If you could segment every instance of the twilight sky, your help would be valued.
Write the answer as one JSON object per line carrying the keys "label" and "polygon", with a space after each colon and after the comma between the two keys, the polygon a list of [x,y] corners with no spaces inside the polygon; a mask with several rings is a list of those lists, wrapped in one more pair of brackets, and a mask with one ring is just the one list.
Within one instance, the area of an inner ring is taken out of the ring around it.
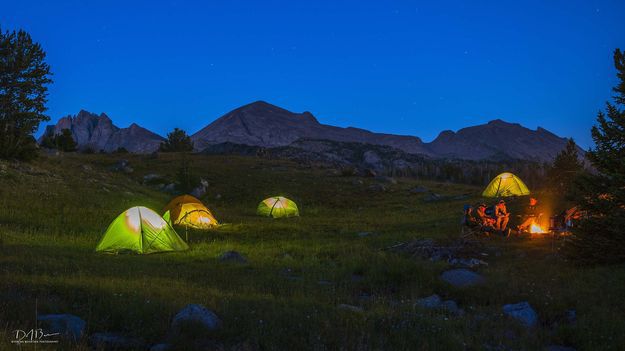
{"label": "twilight sky", "polygon": [[233,108],[261,99],[296,112],[310,111],[323,123],[341,126],[355,126],[381,132],[416,135],[429,142],[445,129],[453,130],[499,118],[535,129],[539,125],[563,136],[573,136],[583,148],[591,145],[589,131],[597,112],[612,95],[611,88],[616,82],[611,53],[617,47],[625,48],[625,1],[366,1],[78,1],[1,1],[0,26],[1,30],[25,29],[44,46],[54,73],[48,105],[52,121],[83,109],[98,113],[106,112],[121,128],[135,122],[162,135],[179,126],[191,134]]}

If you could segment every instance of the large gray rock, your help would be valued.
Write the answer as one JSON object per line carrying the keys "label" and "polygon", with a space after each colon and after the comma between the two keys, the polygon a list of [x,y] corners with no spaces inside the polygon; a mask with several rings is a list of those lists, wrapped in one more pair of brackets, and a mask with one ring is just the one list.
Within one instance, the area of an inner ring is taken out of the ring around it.
{"label": "large gray rock", "polygon": [[441,306],[442,300],[437,294],[433,294],[433,295],[423,298],[418,299],[415,304],[415,307],[418,307],[430,309],[438,308]]}
{"label": "large gray rock", "polygon": [[207,180],[201,179],[200,184],[191,191],[191,195],[197,198],[200,198],[204,196],[207,192],[209,184]]}
{"label": "large gray rock", "polygon": [[59,333],[64,337],[74,341],[78,340],[83,336],[87,322],[76,316],[71,314],[49,314],[45,315],[38,315],[37,320],[46,333]]}
{"label": "large gray rock", "polygon": [[215,313],[201,305],[197,304],[190,304],[186,306],[175,315],[172,321],[171,330],[174,335],[179,335],[189,328],[195,330],[213,331],[219,329],[222,323],[220,319]]}
{"label": "large gray rock", "polygon": [[472,271],[465,269],[459,268],[461,269],[454,269],[446,271],[441,274],[441,279],[446,282],[455,287],[462,288],[469,287],[481,284],[485,282],[485,278],[481,275]]}
{"label": "large gray rock", "polygon": [[63,129],[69,129],[80,150],[85,150],[90,149],[96,152],[102,150],[106,152],[111,152],[115,151],[119,148],[124,148],[130,152],[139,153],[149,153],[158,150],[160,143],[166,139],[134,123],[127,128],[120,128],[114,125],[109,117],[103,113],[99,115],[82,110],[77,115],[64,117],[59,120],[56,125],[48,125],[39,141],[41,142],[43,137],[47,135],[52,135],[61,134]]}
{"label": "large gray rock", "polygon": [[95,333],[90,336],[89,341],[90,345],[97,350],[142,350],[147,348],[145,341],[141,338],[126,336],[120,333],[100,332],[102,333]]}
{"label": "large gray rock", "polygon": [[504,314],[510,317],[515,319],[520,322],[527,327],[534,327],[538,322],[538,315],[528,302],[524,301],[519,303],[513,304],[508,304],[503,306],[503,310]]}
{"label": "large gray rock", "polygon": [[376,168],[381,162],[382,161],[380,157],[376,152],[371,150],[368,150],[363,153],[363,162],[367,164]]}
{"label": "large gray rock", "polygon": [[219,260],[222,262],[230,262],[245,263],[248,261],[247,260],[243,255],[236,251],[226,251],[219,256]]}

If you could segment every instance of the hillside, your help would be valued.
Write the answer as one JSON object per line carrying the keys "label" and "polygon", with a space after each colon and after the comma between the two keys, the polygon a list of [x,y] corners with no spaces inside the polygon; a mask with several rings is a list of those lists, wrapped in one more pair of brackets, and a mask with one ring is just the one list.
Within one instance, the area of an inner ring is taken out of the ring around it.
{"label": "hillside", "polygon": [[[160,190],[159,184],[143,181],[155,175],[170,182],[182,164],[182,155],[166,154],[158,156],[125,155],[134,170],[127,173],[112,171],[119,158],[114,155],[61,154],[44,156],[30,164],[0,161],[0,225],[0,320],[6,325],[0,333],[0,349],[11,349],[11,330],[32,328],[35,306],[38,313],[71,313],[86,320],[88,334],[107,331],[141,339],[147,346],[165,342],[173,315],[188,303],[199,303],[216,312],[223,322],[222,329],[202,336],[217,350],[334,350],[338,349],[387,350],[440,349],[451,350],[514,349],[537,350],[553,344],[573,346],[578,349],[601,349],[624,344],[623,285],[624,267],[579,267],[563,259],[558,250],[561,242],[539,237],[532,240],[480,238],[476,254],[489,265],[472,268],[485,277],[485,285],[455,289],[439,279],[440,274],[454,266],[444,260],[433,261],[395,252],[386,248],[417,239],[430,238],[443,245],[459,235],[459,217],[463,204],[477,202],[482,188],[398,178],[393,182],[371,178],[337,176],[334,172],[285,161],[233,156],[186,155],[193,172],[208,180],[208,192],[201,198],[224,226],[205,232],[178,230],[191,246],[191,251],[144,256],[94,254],[94,247],[112,220],[130,206],[144,205],[160,211],[173,195]],[[261,199],[278,193],[297,201],[302,217],[275,221],[255,215],[256,207]],[[540,323],[533,329],[527,329],[502,314],[502,304],[528,301],[535,309]],[[414,306],[417,300],[435,294],[457,303],[463,314]],[[221,262],[219,256],[229,250],[237,250],[247,259],[247,263]],[[87,337],[79,342],[78,349],[89,350]],[[509,204],[514,214],[523,204]],[[194,349],[182,341],[179,349]],[[568,320],[571,309],[576,317],[572,323]],[[59,349],[74,349],[63,343]],[[427,191],[443,195],[434,198]]]}

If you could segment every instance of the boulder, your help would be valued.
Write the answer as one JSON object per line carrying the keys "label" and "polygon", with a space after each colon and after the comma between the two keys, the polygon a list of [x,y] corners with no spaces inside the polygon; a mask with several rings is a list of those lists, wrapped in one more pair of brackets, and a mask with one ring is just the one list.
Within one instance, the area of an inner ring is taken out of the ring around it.
{"label": "boulder", "polygon": [[415,304],[415,307],[427,308],[430,309],[439,308],[441,305],[442,301],[440,297],[436,294],[433,294],[433,295],[423,298],[417,300]]}
{"label": "boulder", "polygon": [[205,332],[208,331],[214,331],[220,328],[222,323],[218,316],[215,313],[201,305],[197,304],[189,304],[179,311],[173,318],[171,326],[171,331],[174,336],[178,336],[189,330],[197,330]]}
{"label": "boulder", "polygon": [[460,268],[461,269],[454,269],[443,272],[440,277],[442,280],[455,287],[460,288],[470,287],[484,283],[485,279],[482,275],[469,270]]}
{"label": "boulder", "polygon": [[95,333],[90,336],[89,342],[92,347],[98,350],[138,350],[145,349],[146,345],[144,340],[140,338],[126,336],[119,333],[112,333]]}
{"label": "boulder", "polygon": [[208,181],[201,179],[200,184],[191,191],[191,195],[197,198],[199,198],[203,197],[206,193],[209,185]]}
{"label": "boulder", "polygon": [[380,156],[374,151],[372,150],[368,150],[363,153],[363,162],[370,165],[375,167],[376,166],[380,164],[381,160]]}
{"label": "boulder", "polygon": [[503,310],[504,314],[515,319],[520,322],[527,327],[534,327],[538,322],[538,315],[528,302],[525,301],[514,304],[508,304],[503,306]]}
{"label": "boulder", "polygon": [[47,315],[38,315],[37,320],[46,333],[58,333],[65,338],[75,341],[79,340],[83,336],[87,322],[76,316],[71,314],[49,314]]}
{"label": "boulder", "polygon": [[219,260],[222,262],[230,262],[245,263],[248,261],[247,260],[243,255],[236,251],[227,251],[223,253],[219,256]]}

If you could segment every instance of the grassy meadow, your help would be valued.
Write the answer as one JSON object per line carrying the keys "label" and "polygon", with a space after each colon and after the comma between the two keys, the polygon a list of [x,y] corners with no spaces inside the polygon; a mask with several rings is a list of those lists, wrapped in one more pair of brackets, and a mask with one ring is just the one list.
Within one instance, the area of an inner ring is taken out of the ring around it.
{"label": "grassy meadow", "polygon": [[[30,163],[0,162],[0,350],[31,349],[10,344],[13,329],[34,327],[35,313],[72,313],[87,321],[87,333],[111,331],[144,338],[149,343],[162,343],[174,314],[189,303],[199,303],[214,311],[224,322],[221,330],[210,336],[229,350],[540,350],[551,344],[568,345],[580,350],[625,349],[625,266],[578,267],[558,254],[559,243],[546,239],[481,238],[489,265],[478,270],[487,280],[483,286],[455,290],[438,278],[449,264],[409,257],[383,248],[419,238],[432,238],[445,242],[459,237],[462,205],[478,201],[481,187],[400,179],[385,192],[373,192],[367,188],[377,181],[373,178],[343,177],[330,169],[312,168],[288,162],[244,157],[188,155],[192,170],[210,183],[207,195],[201,198],[223,225],[207,232],[177,230],[182,238],[187,236],[191,251],[140,256],[95,254],[93,249],[111,221],[130,206],[142,205],[160,211],[173,196],[143,183],[143,176],[153,172],[173,179],[180,164],[180,154],[162,154],[158,156],[65,154],[44,156]],[[298,203],[302,217],[276,220],[255,216],[256,205],[270,195],[284,195]],[[529,331],[502,315],[502,304],[529,301],[539,314],[540,327]],[[415,300],[435,293],[456,301],[467,314],[453,317],[441,311],[414,309]],[[409,190],[419,184],[444,195],[472,194],[466,199],[427,202]],[[237,250],[249,260],[246,264],[220,262],[217,256],[228,250]],[[134,172],[127,174],[109,170],[121,158],[128,159]],[[49,349],[88,349],[85,343],[52,345]],[[562,322],[568,309],[576,309],[576,323]],[[341,304],[360,306],[365,312],[356,312],[336,307]]]}

